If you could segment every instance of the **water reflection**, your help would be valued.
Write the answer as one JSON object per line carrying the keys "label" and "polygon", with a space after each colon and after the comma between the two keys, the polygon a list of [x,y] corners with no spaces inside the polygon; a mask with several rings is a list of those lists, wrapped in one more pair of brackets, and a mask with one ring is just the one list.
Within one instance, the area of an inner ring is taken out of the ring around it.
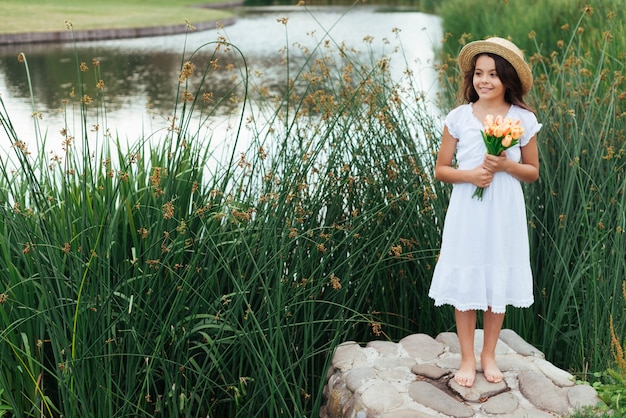
{"label": "water reflection", "polygon": [[[27,138],[32,135],[32,109],[24,66],[16,60],[18,53],[24,52],[27,57],[31,75],[35,110],[43,115],[40,124],[54,136],[63,125],[62,102],[78,82],[77,58],[90,66],[93,58],[100,62],[101,77],[106,84],[107,126],[124,139],[134,140],[164,127],[175,105],[179,73],[184,49],[188,54],[200,46],[223,37],[243,51],[252,74],[262,74],[262,84],[277,89],[284,85],[287,74],[283,59],[284,49],[288,47],[292,64],[297,65],[297,58],[302,55],[299,48],[315,48],[322,39],[366,51],[368,45],[377,54],[391,54],[393,48],[401,44],[403,56],[394,57],[398,78],[408,64],[414,73],[418,84],[427,94],[436,90],[436,72],[432,69],[433,52],[442,36],[438,17],[412,11],[388,10],[380,12],[373,6],[363,6],[351,10],[335,7],[316,8],[244,9],[235,24],[222,29],[173,36],[79,43],[76,51],[73,45],[15,45],[0,48],[0,92],[19,134]],[[208,83],[216,97],[234,87],[236,73],[212,72]],[[84,87],[87,94],[97,95],[93,73],[85,73]],[[213,58],[214,46],[208,46],[201,54],[205,63],[197,62],[199,69]],[[214,118],[232,114],[233,105],[225,101]],[[220,65],[226,65],[237,57],[233,54],[224,54],[219,57]],[[0,147],[7,149],[7,138],[1,132]],[[276,20],[283,17],[289,18],[286,25]],[[367,46],[363,40],[370,36]],[[240,63],[231,62],[236,69]]]}

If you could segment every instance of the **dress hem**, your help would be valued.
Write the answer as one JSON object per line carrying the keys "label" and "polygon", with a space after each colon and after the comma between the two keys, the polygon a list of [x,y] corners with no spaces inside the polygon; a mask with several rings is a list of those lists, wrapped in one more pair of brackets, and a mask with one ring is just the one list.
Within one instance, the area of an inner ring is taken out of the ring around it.
{"label": "dress hem", "polygon": [[529,308],[534,302],[534,298],[529,300],[521,301],[507,301],[504,305],[492,306],[484,304],[460,304],[453,301],[447,300],[435,300],[435,307],[440,307],[444,305],[449,305],[453,306],[457,310],[463,312],[467,311],[476,310],[487,311],[491,307],[491,312],[496,313],[506,313],[506,306],[511,306],[515,308]]}

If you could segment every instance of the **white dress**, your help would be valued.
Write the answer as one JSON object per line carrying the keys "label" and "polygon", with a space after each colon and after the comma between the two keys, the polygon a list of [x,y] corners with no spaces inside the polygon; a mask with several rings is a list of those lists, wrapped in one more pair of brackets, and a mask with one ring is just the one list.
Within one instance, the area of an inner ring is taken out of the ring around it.
{"label": "white dress", "polygon": [[[530,266],[529,247],[525,203],[520,181],[505,172],[494,173],[491,185],[485,188],[482,201],[471,197],[477,187],[470,183],[454,183],[445,220],[440,253],[434,272],[429,294],[437,306],[449,304],[462,311],[473,310],[485,310],[489,307],[496,313],[504,313],[507,305],[518,307],[529,307],[533,302],[533,280]],[[459,169],[472,169],[482,163],[486,149],[480,133],[484,124],[474,116],[471,103],[454,108],[447,116],[445,122],[451,135],[457,139],[456,159]],[[519,144],[505,151],[508,158],[519,161],[521,156],[520,146],[525,146],[541,127],[533,113],[517,106],[511,106],[507,118],[520,119],[525,132]]]}

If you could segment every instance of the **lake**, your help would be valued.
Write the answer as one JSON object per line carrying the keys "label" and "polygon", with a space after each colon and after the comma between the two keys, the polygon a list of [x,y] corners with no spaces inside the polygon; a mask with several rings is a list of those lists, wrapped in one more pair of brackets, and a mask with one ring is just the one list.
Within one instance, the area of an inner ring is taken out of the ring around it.
{"label": "lake", "polygon": [[[42,130],[47,132],[46,148],[60,149],[62,138],[60,131],[66,125],[79,136],[80,124],[79,111],[61,111],[64,101],[78,82],[77,61],[83,61],[92,69],[92,59],[99,60],[100,76],[105,82],[106,126],[124,142],[132,142],[153,133],[156,139],[170,125],[168,119],[174,108],[182,59],[207,42],[225,39],[240,49],[246,59],[251,74],[257,74],[267,86],[283,84],[288,74],[283,58],[287,47],[295,57],[301,48],[314,48],[325,40],[376,55],[393,55],[391,75],[400,78],[407,67],[414,73],[415,82],[427,96],[433,96],[437,90],[437,73],[433,67],[433,61],[443,35],[439,17],[410,10],[360,5],[354,8],[334,7],[295,7],[241,8],[234,24],[220,29],[170,36],[61,44],[15,45],[0,47],[0,94],[21,140],[27,143],[32,153],[34,145],[33,109],[41,116],[39,123]],[[233,115],[233,105],[226,102],[224,108],[211,115],[217,133],[230,127],[226,120]],[[31,75],[33,94],[32,103],[24,67],[16,58],[21,51],[26,55]],[[86,73],[84,84],[87,92],[95,92],[94,74]],[[229,88],[228,79],[209,80],[217,91]],[[0,134],[0,147],[6,151],[11,144],[3,130]]]}

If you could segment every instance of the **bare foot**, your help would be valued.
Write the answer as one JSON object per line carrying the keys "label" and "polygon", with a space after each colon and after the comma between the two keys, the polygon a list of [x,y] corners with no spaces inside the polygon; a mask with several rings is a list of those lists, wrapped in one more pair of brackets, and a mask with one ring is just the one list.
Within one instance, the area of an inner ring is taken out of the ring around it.
{"label": "bare foot", "polygon": [[488,382],[493,383],[498,383],[502,381],[504,377],[503,374],[497,365],[495,360],[495,356],[485,355],[487,354],[481,354],[481,364],[483,371],[485,377]]}
{"label": "bare foot", "polygon": [[473,386],[476,375],[476,366],[475,362],[469,361],[461,361],[461,365],[454,377],[455,382],[461,386],[469,388]]}

